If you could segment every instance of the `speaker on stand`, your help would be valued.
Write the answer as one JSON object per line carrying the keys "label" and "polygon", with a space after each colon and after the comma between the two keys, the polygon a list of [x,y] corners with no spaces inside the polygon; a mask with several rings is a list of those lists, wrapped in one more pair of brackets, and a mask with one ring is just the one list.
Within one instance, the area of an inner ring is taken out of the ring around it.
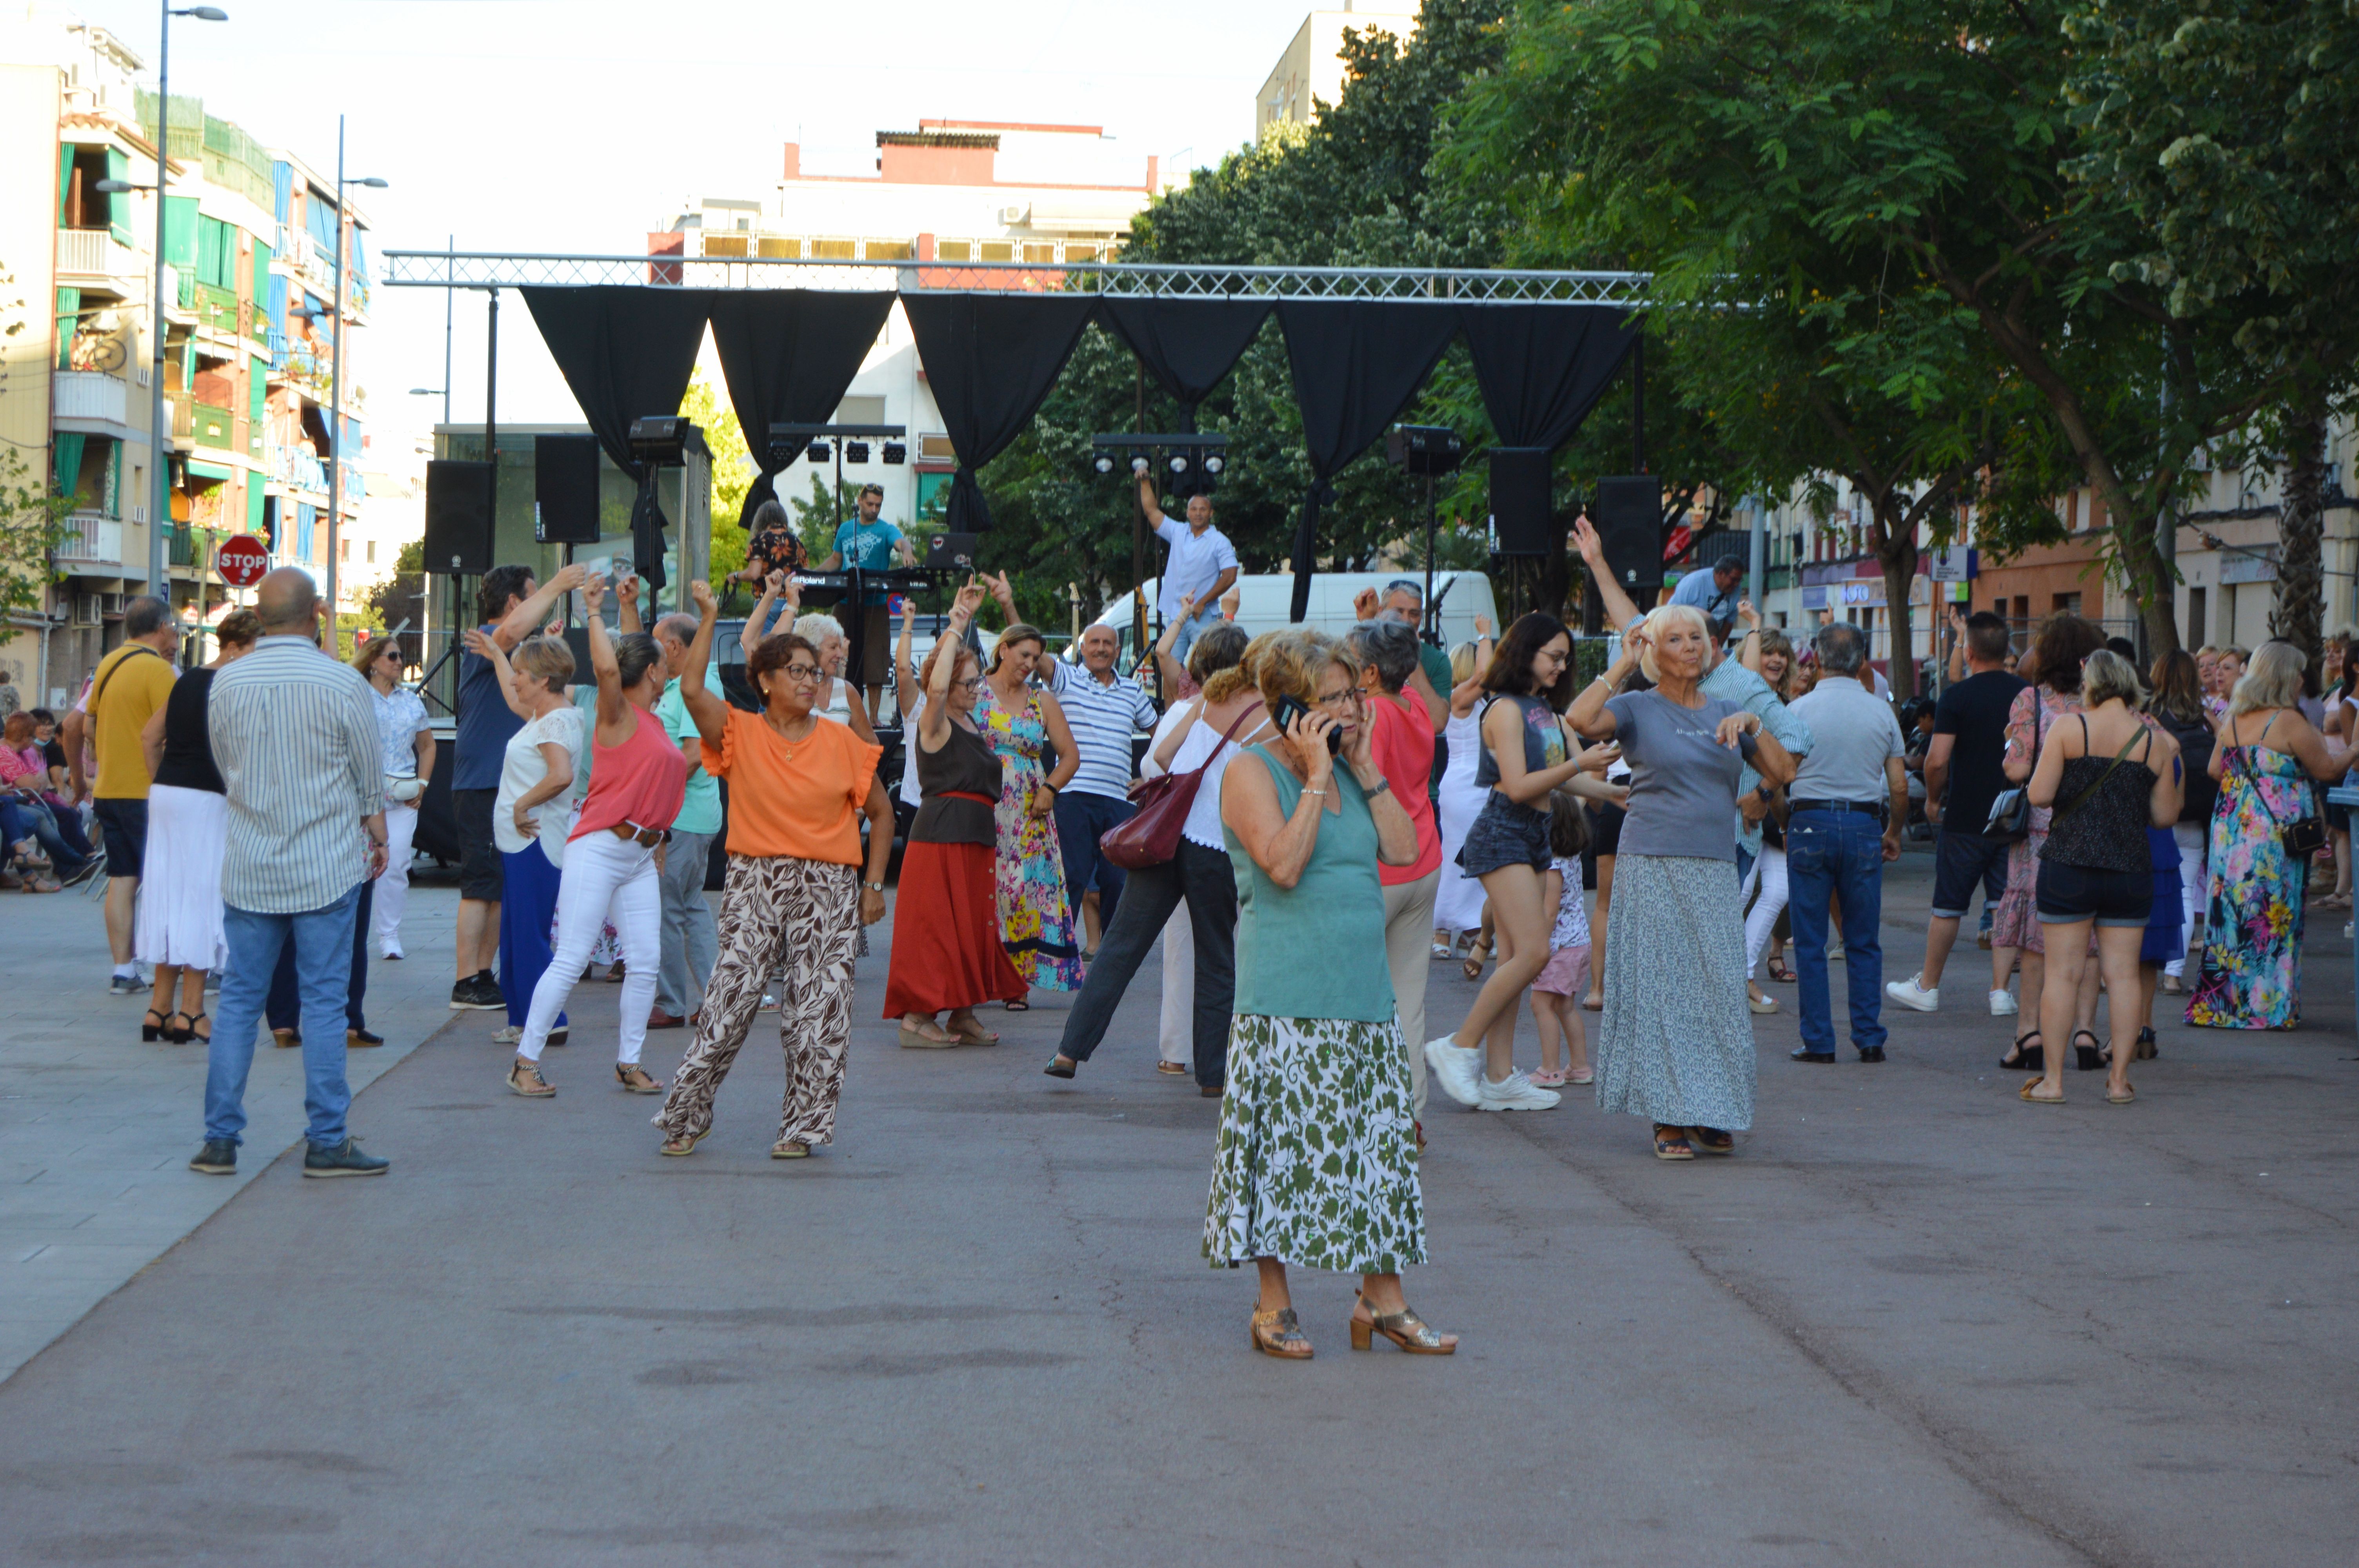
{"label": "speaker on stand", "polygon": [[428,462],[422,557],[426,572],[448,575],[482,575],[494,566],[492,492],[493,464],[484,461],[436,460]]}
{"label": "speaker on stand", "polygon": [[596,544],[602,536],[600,512],[600,448],[595,435],[538,435],[535,437],[535,537],[542,543]]}

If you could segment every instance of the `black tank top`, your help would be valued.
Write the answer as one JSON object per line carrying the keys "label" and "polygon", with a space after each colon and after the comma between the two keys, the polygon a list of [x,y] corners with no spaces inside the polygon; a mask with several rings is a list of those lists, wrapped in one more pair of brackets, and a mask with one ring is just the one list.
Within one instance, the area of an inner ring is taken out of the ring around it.
{"label": "black tank top", "polygon": [[207,706],[214,668],[197,668],[179,676],[168,695],[165,709],[163,750],[152,783],[218,794],[226,793],[210,749]]}
{"label": "black tank top", "polygon": [[[915,842],[996,844],[995,806],[1002,791],[1002,761],[990,741],[952,722],[941,748],[929,753],[913,730],[909,738],[921,793],[921,804],[908,836]],[[958,798],[950,792],[983,799]]]}
{"label": "black tank top", "polygon": [[[2153,733],[2148,730],[2137,752],[2115,764],[2113,755],[2082,755],[2066,761],[2056,797],[2056,813],[2041,851],[2042,859],[2078,868],[2143,873],[2152,869],[2147,836],[2151,793],[2158,775],[2139,755],[2151,756]],[[2086,716],[2080,716],[2086,746]]]}

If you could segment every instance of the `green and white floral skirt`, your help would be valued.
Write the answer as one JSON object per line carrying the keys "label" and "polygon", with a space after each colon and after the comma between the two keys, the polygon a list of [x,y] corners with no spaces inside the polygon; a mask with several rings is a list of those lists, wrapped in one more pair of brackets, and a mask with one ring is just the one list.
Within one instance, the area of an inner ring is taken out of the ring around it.
{"label": "green and white floral skirt", "polygon": [[1212,1267],[1235,1267],[1264,1256],[1288,1264],[1349,1273],[1388,1273],[1426,1262],[1424,1215],[1416,1166],[1410,1080],[1397,1022],[1285,1018],[1235,1014],[1202,1249]]}

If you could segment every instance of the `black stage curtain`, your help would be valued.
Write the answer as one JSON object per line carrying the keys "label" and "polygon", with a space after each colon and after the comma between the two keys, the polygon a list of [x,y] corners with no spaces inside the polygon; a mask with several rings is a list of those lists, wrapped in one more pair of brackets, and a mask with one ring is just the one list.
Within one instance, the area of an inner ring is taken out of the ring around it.
{"label": "black stage curtain", "polygon": [[750,531],[753,515],[762,503],[776,498],[775,476],[801,454],[800,445],[774,465],[767,435],[772,423],[828,423],[882,329],[897,297],[890,291],[856,293],[796,289],[770,291],[712,291],[710,319],[733,407],[759,472],[745,500],[740,521]]}
{"label": "black stage curtain", "polygon": [[[1582,423],[1626,358],[1639,330],[1620,308],[1553,304],[1467,305],[1462,319],[1484,404],[1501,443],[1489,453],[1494,501],[1499,494],[1548,496],[1551,455]],[[1546,533],[1548,518],[1499,518],[1500,537],[1534,541]]]}
{"label": "black stage curtain", "polygon": [[1251,299],[1177,297],[1173,298],[1105,298],[1099,303],[1103,320],[1130,347],[1159,385],[1190,411],[1191,429],[1193,410],[1227,374],[1253,340],[1275,306],[1269,300]]}
{"label": "black stage curtain", "polygon": [[947,530],[955,533],[978,533],[991,526],[987,504],[973,472],[1012,444],[1049,393],[1099,302],[1088,295],[944,292],[902,296],[921,361],[959,463],[948,498]]}
{"label": "black stage curtain", "polygon": [[1461,325],[1463,310],[1456,304],[1371,300],[1281,302],[1276,307],[1287,339],[1290,367],[1314,478],[1304,504],[1295,543],[1291,621],[1306,618],[1321,508],[1333,494],[1326,481],[1379,437],[1416,393]]}
{"label": "black stage curtain", "polygon": [[638,417],[676,416],[689,384],[704,331],[709,300],[707,291],[626,287],[527,287],[521,290],[540,333],[606,454],[640,485],[633,514],[635,569],[653,590],[665,587],[663,519],[656,502],[654,469],[636,462],[627,443],[630,423]]}

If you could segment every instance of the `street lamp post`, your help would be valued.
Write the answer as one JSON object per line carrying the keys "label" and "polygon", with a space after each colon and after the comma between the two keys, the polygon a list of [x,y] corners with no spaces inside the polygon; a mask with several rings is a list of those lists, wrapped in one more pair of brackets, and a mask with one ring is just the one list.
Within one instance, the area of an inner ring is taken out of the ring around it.
{"label": "street lamp post", "polygon": [[164,565],[163,531],[168,519],[168,457],[172,435],[165,411],[165,370],[168,327],[166,296],[167,187],[168,182],[168,55],[169,20],[176,16],[208,21],[227,21],[227,13],[211,5],[174,9],[169,0],[162,0],[159,27],[156,203],[156,287],[152,332],[151,445],[152,502],[148,524],[147,593],[169,597]]}
{"label": "street lamp post", "polygon": [[328,644],[331,654],[337,652],[339,598],[338,554],[340,546],[342,474],[341,362],[344,320],[346,258],[348,246],[345,192],[350,186],[386,189],[389,182],[378,177],[347,178],[344,171],[344,117],[340,114],[338,148],[334,274],[329,446],[329,513],[324,587],[328,609]]}

